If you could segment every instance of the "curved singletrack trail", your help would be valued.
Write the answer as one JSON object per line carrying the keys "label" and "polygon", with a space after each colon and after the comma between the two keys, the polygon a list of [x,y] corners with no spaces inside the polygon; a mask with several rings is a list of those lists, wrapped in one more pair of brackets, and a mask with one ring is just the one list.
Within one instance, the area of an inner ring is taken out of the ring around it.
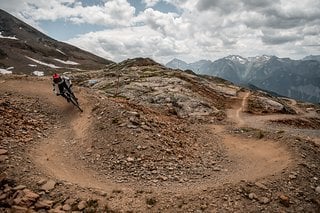
{"label": "curved singletrack trail", "polygon": [[[41,97],[58,108],[65,118],[63,125],[55,127],[54,134],[38,142],[33,148],[29,154],[35,165],[37,167],[46,174],[57,179],[72,183],[87,188],[95,188],[108,192],[120,187],[127,192],[134,192],[134,188],[131,188],[129,184],[120,184],[106,178],[92,167],[88,168],[73,157],[78,154],[73,152],[69,147],[75,144],[85,147],[90,147],[90,138],[87,138],[87,131],[92,122],[90,116],[92,106],[87,98],[88,94],[81,90],[75,92],[84,111],[82,114],[75,108],[60,97],[53,96],[51,89],[49,80],[45,80],[35,82],[7,81],[3,83],[6,89],[30,96]],[[212,125],[212,133],[220,137],[227,150],[227,154],[232,163],[227,172],[215,174],[221,182],[213,183],[209,179],[205,181],[196,183],[196,189],[200,189],[209,186],[218,186],[230,182],[234,183],[244,179],[253,180],[266,177],[277,173],[289,166],[291,161],[290,156],[286,149],[275,142],[262,140],[257,140],[233,136],[228,133],[225,126],[217,125]],[[246,105],[250,93],[241,94],[240,104],[232,111],[228,115],[229,119],[234,122],[239,126],[245,125],[242,112]],[[182,186],[180,184],[175,187],[176,191],[180,191],[189,190],[188,186]],[[166,189],[159,186],[156,190],[172,190],[172,188]]]}
{"label": "curved singletrack trail", "polygon": [[[290,165],[291,159],[290,155],[284,147],[274,142],[261,139],[247,138],[233,136],[227,133],[225,126],[214,126],[217,132],[223,139],[223,141],[228,150],[229,156],[233,161],[237,162],[238,170],[233,172],[233,177],[236,182],[242,179],[247,179],[252,180],[257,179],[271,175],[281,171]],[[239,94],[241,104],[235,104],[235,108],[228,111],[228,119],[232,122],[234,122],[236,126],[243,127],[247,125],[244,119],[245,115],[243,113],[247,105],[247,101],[251,93],[249,92]]]}

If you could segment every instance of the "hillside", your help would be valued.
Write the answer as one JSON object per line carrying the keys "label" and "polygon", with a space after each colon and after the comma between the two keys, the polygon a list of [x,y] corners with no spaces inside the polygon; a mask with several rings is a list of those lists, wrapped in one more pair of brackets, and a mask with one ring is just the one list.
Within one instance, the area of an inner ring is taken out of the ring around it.
{"label": "hillside", "polygon": [[60,72],[99,69],[103,68],[108,64],[112,63],[111,61],[94,55],[71,45],[61,42],[55,40],[42,33],[6,12],[0,9],[0,72],[3,73],[25,74],[44,75],[50,74],[53,72]]}
{"label": "hillside", "polygon": [[295,101],[291,99],[273,97],[267,94],[244,89],[220,78],[204,76],[167,68],[149,59],[137,58],[106,66],[103,70],[71,74],[74,84],[74,90],[84,111],[80,112],[63,98],[52,95],[50,78],[3,75],[0,84],[0,135],[1,139],[0,150],[0,211],[80,212],[279,212],[317,212],[320,208],[319,194],[320,190],[319,174],[320,150],[320,106]]}
{"label": "hillside", "polygon": [[[303,59],[305,60],[292,60],[288,58],[279,58],[275,56],[265,56],[267,55],[247,58],[235,55],[233,55],[219,59],[213,62],[204,60],[189,64],[183,61],[179,61],[175,59],[168,63],[167,66],[173,68],[188,69],[200,74],[215,76],[228,80],[239,85],[246,85],[250,84],[262,89],[263,90],[271,91],[283,96],[305,101],[316,103],[320,102],[320,63],[317,56],[310,56]],[[196,67],[192,65],[197,64]]]}

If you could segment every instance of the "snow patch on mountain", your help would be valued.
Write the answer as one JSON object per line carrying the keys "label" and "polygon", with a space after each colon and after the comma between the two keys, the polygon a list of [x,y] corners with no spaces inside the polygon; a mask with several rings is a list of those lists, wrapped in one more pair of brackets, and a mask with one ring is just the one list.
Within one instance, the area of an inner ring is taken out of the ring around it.
{"label": "snow patch on mountain", "polygon": [[73,70],[80,71],[86,71],[78,68],[66,67],[65,69]]}
{"label": "snow patch on mountain", "polygon": [[58,59],[55,58],[54,60],[64,64],[71,65],[79,65],[79,63],[72,61],[68,61],[70,60],[66,61],[65,61]]}
{"label": "snow patch on mountain", "polygon": [[56,49],[56,51],[64,55],[66,55],[64,52],[58,49]]}
{"label": "snow patch on mountain", "polygon": [[236,55],[231,55],[224,58],[230,60],[231,60],[231,61],[240,63],[241,64],[245,64],[249,61],[248,60],[240,56]]}
{"label": "snow patch on mountain", "polygon": [[59,67],[53,64],[50,64],[43,62],[40,61],[27,56],[24,57],[29,58],[27,59],[31,60],[41,65],[47,66],[51,68],[57,68],[58,69],[62,67]]}
{"label": "snow patch on mountain", "polygon": [[20,40],[14,36],[4,36],[3,37],[2,32],[0,32],[0,38],[9,39],[16,40]]}
{"label": "snow patch on mountain", "polygon": [[0,68],[0,74],[12,74],[12,71],[8,71],[10,70]]}
{"label": "snow patch on mountain", "polygon": [[33,75],[40,76],[44,76],[44,72],[42,71],[35,71],[34,70]]}

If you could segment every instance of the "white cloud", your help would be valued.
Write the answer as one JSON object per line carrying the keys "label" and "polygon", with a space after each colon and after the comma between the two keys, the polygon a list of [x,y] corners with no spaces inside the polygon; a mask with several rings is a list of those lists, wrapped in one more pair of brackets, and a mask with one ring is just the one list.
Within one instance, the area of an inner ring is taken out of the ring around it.
{"label": "white cloud", "polygon": [[177,39],[182,39],[180,38],[185,37],[185,33],[188,28],[189,25],[187,20],[184,22],[179,16],[178,18],[178,14],[172,13],[163,13],[150,8],[147,9],[143,11],[145,12],[139,14],[137,18],[136,16],[135,22],[142,22],[147,26],[160,33],[164,35],[164,36],[173,37]]}
{"label": "white cloud", "polygon": [[190,11],[194,10],[197,3],[197,1],[195,0],[196,1],[188,0],[164,0],[164,2],[174,5],[177,8],[184,11]]}
{"label": "white cloud", "polygon": [[[84,34],[68,41],[73,44],[109,59],[118,61],[139,56],[146,57],[152,57],[161,62],[177,57],[187,60],[209,59],[213,60],[231,54],[237,54],[245,56],[253,56],[263,54],[277,55],[281,57],[289,57],[298,58],[308,54],[320,54],[320,39],[319,35],[320,29],[320,0],[241,0],[237,1],[223,0],[141,0],[148,7],[136,15],[135,8],[125,0],[114,0],[102,1],[99,5],[85,6],[78,0],[11,0],[9,4],[5,4],[0,1],[0,7],[28,20],[34,24],[43,20],[51,20],[64,19],[68,22],[94,24],[106,26],[106,30]],[[177,8],[178,13],[169,13],[157,11],[153,6],[157,4],[157,8],[163,4],[171,4]]]}
{"label": "white cloud", "polygon": [[150,57],[156,59],[160,59],[165,58],[169,55],[173,55],[187,52],[188,48],[182,43],[172,38],[163,36],[162,34],[146,26],[137,27],[123,28],[115,30],[108,30],[82,35],[80,37],[69,40],[68,42],[74,45],[76,44],[82,48],[89,51],[94,52],[100,56],[108,58],[112,60],[119,61],[134,57]]}
{"label": "white cloud", "polygon": [[102,6],[93,6],[83,7],[82,5],[78,5],[70,10],[75,12],[69,12],[70,16],[68,17],[72,22],[77,23],[85,23],[102,25],[115,26],[130,26],[130,20],[134,17],[135,9],[125,0],[113,0],[107,2]]}
{"label": "white cloud", "polygon": [[133,17],[135,12],[135,8],[130,5],[126,0],[110,0],[101,5],[83,6],[81,2],[74,0],[24,0],[26,1],[18,0],[13,0],[11,4],[5,4],[0,2],[0,7],[4,6],[4,9],[10,11],[15,15],[26,20],[32,20],[31,23],[33,22],[47,20],[54,21],[58,19],[63,19],[76,23],[83,23],[105,25],[110,26],[126,26],[130,25],[130,21]]}
{"label": "white cloud", "polygon": [[142,0],[146,5],[147,7],[151,7],[157,4],[160,0]]}

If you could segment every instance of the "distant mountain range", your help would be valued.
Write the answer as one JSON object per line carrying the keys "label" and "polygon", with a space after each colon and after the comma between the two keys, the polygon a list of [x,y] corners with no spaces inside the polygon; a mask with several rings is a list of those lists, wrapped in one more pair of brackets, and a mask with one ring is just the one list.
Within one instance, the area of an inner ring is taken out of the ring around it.
{"label": "distant mountain range", "polygon": [[0,9],[0,73],[32,74],[39,75],[37,74],[45,75],[54,72],[63,72],[77,70],[84,70],[101,69],[112,62],[76,47],[53,39],[40,32],[34,28],[25,23],[6,12]]}
{"label": "distant mountain range", "polygon": [[181,60],[174,59],[166,64],[167,67],[184,70],[191,70],[198,74],[216,76],[230,81],[236,84],[245,85],[252,85],[265,90],[274,92],[280,95],[300,100],[316,103],[320,103],[320,55],[314,56],[308,56],[300,60],[294,60],[287,58],[279,58],[275,56],[269,56],[265,55],[261,56],[245,58],[237,55],[231,55],[214,61],[206,60],[202,60],[192,63],[187,63]]}

